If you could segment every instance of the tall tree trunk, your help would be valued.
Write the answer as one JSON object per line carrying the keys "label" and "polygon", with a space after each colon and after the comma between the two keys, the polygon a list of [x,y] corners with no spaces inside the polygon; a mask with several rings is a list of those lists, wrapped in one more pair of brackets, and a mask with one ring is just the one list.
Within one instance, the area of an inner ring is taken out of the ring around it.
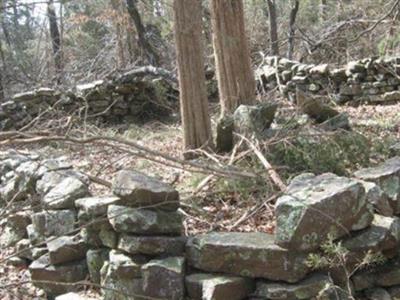
{"label": "tall tree trunk", "polygon": [[125,52],[122,34],[121,18],[123,18],[123,16],[120,5],[120,1],[118,0],[111,0],[111,4],[115,14],[115,18],[113,18],[115,28],[116,32],[117,44],[117,64],[118,68],[121,68],[126,65]]}
{"label": "tall tree trunk", "polygon": [[268,8],[269,21],[270,25],[270,34],[271,50],[271,54],[277,56],[279,56],[278,32],[277,25],[277,20],[276,5],[275,0],[266,0]]}
{"label": "tall tree trunk", "polygon": [[211,11],[212,17],[213,41],[216,64],[216,69],[218,81],[219,93],[223,116],[234,112],[237,107],[241,104],[253,104],[255,101],[255,80],[251,65],[248,45],[245,30],[243,6],[242,0],[211,0],[212,7]]}
{"label": "tall tree trunk", "polygon": [[293,0],[292,2],[292,6],[290,14],[289,24],[288,41],[288,50],[287,55],[288,59],[292,59],[293,57],[294,49],[294,45],[295,39],[294,41],[295,33],[295,24],[297,15],[299,8],[299,0]]}
{"label": "tall tree trunk", "polygon": [[184,134],[184,145],[186,150],[196,149],[205,146],[212,146],[212,139],[211,124],[208,109],[207,91],[205,81],[204,60],[203,53],[201,1],[174,0],[173,6],[175,23],[174,28],[176,47],[179,80],[182,123]]}
{"label": "tall tree trunk", "polygon": [[54,0],[49,0],[47,9],[49,22],[50,34],[53,52],[53,55],[56,73],[57,82],[59,83],[61,82],[63,66],[62,65],[61,44],[61,40],[59,28],[57,22],[57,18],[54,6]]}
{"label": "tall tree trunk", "polygon": [[[0,69],[0,103],[3,103],[5,99],[4,82],[3,76],[5,68],[4,67],[4,59],[2,47],[2,42],[0,38],[0,56],[1,60]],[[0,13],[0,20],[1,18],[1,11]],[[1,5],[1,1],[0,3]]]}
{"label": "tall tree trunk", "polygon": [[135,26],[138,36],[139,46],[143,51],[146,58],[151,65],[158,66],[160,62],[160,58],[152,46],[147,39],[145,35],[146,34],[146,30],[144,26],[139,12],[137,8],[137,0],[126,0],[127,8],[128,12],[130,16],[134,22]]}

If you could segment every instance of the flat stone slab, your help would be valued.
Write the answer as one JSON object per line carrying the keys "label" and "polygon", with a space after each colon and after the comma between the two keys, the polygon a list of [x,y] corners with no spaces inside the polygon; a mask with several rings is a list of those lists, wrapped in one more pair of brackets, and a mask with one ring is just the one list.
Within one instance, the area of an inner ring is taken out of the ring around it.
{"label": "flat stone slab", "polygon": [[394,201],[396,202],[395,209],[395,213],[400,213],[400,157],[394,157],[375,167],[362,169],[354,173],[354,176],[362,180],[374,182],[379,185],[384,192]]}
{"label": "flat stone slab", "polygon": [[295,178],[288,187],[286,194],[278,199],[275,208],[277,220],[276,237],[275,241],[279,245],[285,248],[300,251],[311,251],[317,249],[329,236],[334,239],[339,238],[348,234],[352,231],[360,230],[367,227],[371,224],[373,218],[372,207],[368,202],[365,195],[365,190],[362,184],[356,180],[338,176],[328,173],[317,176],[310,174],[304,174]]}
{"label": "flat stone slab", "polygon": [[50,262],[55,265],[84,259],[86,256],[87,246],[80,236],[78,235],[76,236],[62,236],[47,242],[47,247],[49,251]]}
{"label": "flat stone slab", "polygon": [[177,237],[155,236],[136,236],[124,234],[121,234],[119,238],[118,249],[119,249],[131,254],[158,255],[166,254],[174,256],[180,255],[184,252],[186,241],[186,237]]}
{"label": "flat stone slab", "polygon": [[[33,284],[47,292],[49,294],[54,295],[58,295],[74,291],[80,287],[72,285],[71,284],[79,281],[84,280],[87,275],[87,269],[85,260],[56,266],[51,264],[49,255],[46,254],[33,262],[29,268]],[[66,285],[61,284],[66,282]]]}
{"label": "flat stone slab", "polygon": [[158,235],[180,235],[182,228],[182,216],[176,212],[166,212],[132,208],[124,206],[110,205],[108,208],[108,218],[111,225],[118,232],[122,232],[139,234]]}
{"label": "flat stone slab", "polygon": [[211,274],[199,273],[190,275],[185,277],[186,289],[189,297],[193,300],[223,300],[227,299],[232,300],[240,300],[245,299],[255,290],[255,283],[253,279],[231,276],[226,276]]}
{"label": "flat stone slab", "polygon": [[46,208],[51,209],[65,209],[74,208],[75,203],[73,202],[76,200],[88,196],[89,194],[88,186],[78,179],[71,177],[67,177],[50,190],[42,199],[42,202]]}
{"label": "flat stone slab", "polygon": [[304,278],[309,271],[306,262],[308,255],[304,253],[298,253],[284,249],[274,243],[274,236],[266,233],[209,233],[211,234],[199,235],[189,240],[186,249],[189,264],[197,269],[209,272],[215,272],[254,278],[263,278],[273,280],[280,280],[288,282],[296,282]]}
{"label": "flat stone slab", "polygon": [[261,281],[257,282],[257,286],[254,295],[265,299],[278,300],[284,299],[287,300],[297,300],[310,299],[316,296],[328,286],[333,284],[329,277],[325,275],[317,274],[294,284],[280,283],[263,282]]}
{"label": "flat stone slab", "polygon": [[124,200],[124,205],[135,207],[150,208],[155,208],[175,211],[179,206],[179,194],[173,187],[157,179],[132,170],[121,170],[116,176],[112,184],[112,192],[117,196]]}
{"label": "flat stone slab", "polygon": [[120,198],[119,198],[115,196],[106,196],[102,197],[91,197],[83,198],[76,200],[75,201],[75,206],[85,213],[87,215],[92,218],[106,215],[108,206],[112,204],[119,204]]}
{"label": "flat stone slab", "polygon": [[185,272],[184,268],[185,260],[183,257],[169,257],[169,258],[157,260],[152,260],[142,267],[143,281],[143,290],[146,296],[157,298],[173,300],[183,300],[185,292],[184,281]]}
{"label": "flat stone slab", "polygon": [[127,254],[117,250],[111,250],[109,256],[109,262],[110,266],[113,270],[113,273],[119,278],[127,278],[125,279],[134,278],[141,278],[142,276],[141,270],[142,266],[148,262],[149,260],[145,257],[141,255],[137,255],[131,256],[127,255]]}

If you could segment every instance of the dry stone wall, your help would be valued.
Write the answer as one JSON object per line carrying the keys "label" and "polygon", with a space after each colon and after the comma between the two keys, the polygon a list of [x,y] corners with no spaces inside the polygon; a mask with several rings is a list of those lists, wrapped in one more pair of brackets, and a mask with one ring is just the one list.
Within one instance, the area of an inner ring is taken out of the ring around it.
{"label": "dry stone wall", "polygon": [[400,100],[400,58],[396,57],[386,58],[368,58],[350,62],[346,65],[340,68],[326,64],[318,65],[306,64],[277,57],[266,57],[263,64],[256,72],[257,79],[259,80],[259,89],[266,91],[271,91],[279,86],[279,90],[286,96],[290,96],[295,95],[297,89],[316,95],[329,95],[336,103],[341,104],[347,103],[356,104],[364,103],[377,104],[388,103]]}
{"label": "dry stone wall", "polygon": [[[45,291],[49,298],[72,299],[79,296],[70,293],[83,287],[79,285],[88,275],[93,285],[100,286],[103,299],[191,299],[195,300],[288,299],[352,299],[350,293],[357,299],[398,299],[400,295],[400,220],[397,216],[400,211],[400,157],[394,157],[376,167],[360,170],[351,178],[340,177],[334,174],[302,174],[291,181],[286,192],[276,202],[277,229],[274,235],[263,233],[215,232],[189,237],[183,235],[183,217],[179,210],[180,205],[179,194],[174,188],[157,179],[129,169],[123,170],[116,174],[109,194],[93,196],[90,192],[90,180],[83,174],[77,171],[64,159],[42,159],[35,154],[8,152],[0,154],[0,193],[3,231],[0,241],[3,247],[13,246],[18,253],[7,261],[12,265],[28,266],[34,284]],[[330,257],[324,245],[330,242],[330,249],[345,249],[340,260]],[[379,260],[365,267],[360,267],[365,258],[379,254]],[[321,258],[319,262],[334,261],[334,265],[327,264],[313,265],[309,263],[317,257]]]}

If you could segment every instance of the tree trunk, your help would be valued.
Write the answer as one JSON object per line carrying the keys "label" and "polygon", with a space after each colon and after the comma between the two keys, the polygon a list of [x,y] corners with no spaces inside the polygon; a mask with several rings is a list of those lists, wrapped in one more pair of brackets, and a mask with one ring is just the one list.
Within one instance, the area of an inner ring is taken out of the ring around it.
{"label": "tree trunk", "polygon": [[134,22],[135,26],[138,36],[139,45],[145,55],[147,60],[150,64],[155,66],[159,66],[160,60],[158,55],[152,46],[148,41],[145,35],[146,34],[146,30],[144,26],[139,12],[137,8],[137,0],[126,0],[127,8],[128,12],[130,16]]}
{"label": "tree trunk", "polygon": [[[1,36],[0,38],[0,58],[1,62],[0,66],[0,103],[2,103],[5,101],[4,82],[3,76],[5,68],[4,65],[4,61],[5,63],[3,52]],[[3,12],[4,11],[0,10],[0,24],[2,24],[3,20],[2,16]],[[0,0],[0,7],[3,7],[3,0]]]}
{"label": "tree trunk", "polygon": [[326,21],[327,17],[327,8],[328,8],[327,4],[327,0],[321,0],[320,7],[320,19],[322,22]]}
{"label": "tree trunk", "polygon": [[288,59],[292,59],[293,57],[294,49],[294,45],[295,39],[294,41],[295,33],[295,24],[297,15],[299,8],[299,0],[294,0],[292,3],[292,8],[291,8],[289,24],[288,41],[288,50],[287,55]]}
{"label": "tree trunk", "polygon": [[270,34],[271,50],[271,54],[277,56],[279,56],[278,32],[277,26],[277,22],[276,5],[275,0],[266,0],[268,7],[268,11],[270,26]]}
{"label": "tree trunk", "polygon": [[54,0],[49,0],[47,10],[48,14],[50,34],[52,45],[54,62],[55,64],[55,69],[57,81],[59,83],[61,82],[62,74],[62,69],[63,69],[62,65],[61,44],[61,40],[60,33],[57,22],[57,17],[55,11],[54,4]]}
{"label": "tree trunk", "polygon": [[184,142],[185,150],[196,149],[205,146],[212,146],[212,139],[211,124],[208,109],[207,91],[205,82],[204,59],[203,54],[201,1],[174,0],[173,6],[175,22],[174,27],[179,80],[182,123],[184,134]]}
{"label": "tree trunk", "polygon": [[211,0],[212,7],[211,11],[212,17],[213,41],[219,92],[222,111],[222,115],[230,114],[234,112],[237,107],[242,104],[253,104],[255,101],[255,80],[251,65],[248,45],[245,32],[245,28],[243,6],[242,0]]}
{"label": "tree trunk", "polygon": [[122,68],[126,65],[124,45],[122,35],[122,29],[121,22],[122,14],[119,0],[111,0],[111,4],[115,14],[115,18],[113,18],[113,20],[116,32],[117,46],[117,64],[118,68]]}

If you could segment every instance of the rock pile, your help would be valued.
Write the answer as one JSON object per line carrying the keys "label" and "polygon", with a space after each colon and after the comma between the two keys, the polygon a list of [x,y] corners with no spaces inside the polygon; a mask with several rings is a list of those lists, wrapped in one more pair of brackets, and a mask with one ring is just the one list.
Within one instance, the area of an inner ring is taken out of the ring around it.
{"label": "rock pile", "polygon": [[400,83],[399,77],[400,71],[400,58],[395,57],[391,58],[368,58],[357,61],[349,62],[345,67],[337,68],[326,64],[320,65],[306,64],[282,58],[274,57],[267,57],[264,61],[264,65],[257,70],[256,75],[260,83],[260,88],[266,91],[274,90],[279,84],[280,89],[286,96],[295,95],[297,89],[316,95],[331,95],[336,103],[341,104],[349,102],[352,103],[370,103],[375,104],[392,102],[400,100],[400,93],[399,89]]}
{"label": "rock pile", "polygon": [[[179,211],[180,201],[178,192],[167,184],[138,172],[126,169],[116,173],[109,195],[93,196],[89,193],[89,181],[85,175],[73,170],[64,159],[42,159],[34,155],[11,152],[0,155],[0,170],[1,176],[0,195],[7,217],[2,223],[4,229],[0,240],[3,246],[15,246],[18,257],[9,261],[15,265],[28,264],[33,283],[52,297],[68,293],[56,299],[77,298],[72,292],[78,290],[88,276],[93,284],[101,287],[103,299],[239,300],[250,299],[311,299],[315,300],[336,299],[365,299],[398,299],[400,292],[400,221],[398,217],[400,196],[400,157],[395,157],[375,167],[361,170],[355,173],[353,178],[340,177],[334,174],[303,174],[293,179],[284,194],[276,202],[277,227],[274,235],[263,233],[213,232],[186,238],[182,234],[183,219]],[[340,254],[342,259],[337,261],[328,256]],[[323,264],[333,260],[335,264]]]}

